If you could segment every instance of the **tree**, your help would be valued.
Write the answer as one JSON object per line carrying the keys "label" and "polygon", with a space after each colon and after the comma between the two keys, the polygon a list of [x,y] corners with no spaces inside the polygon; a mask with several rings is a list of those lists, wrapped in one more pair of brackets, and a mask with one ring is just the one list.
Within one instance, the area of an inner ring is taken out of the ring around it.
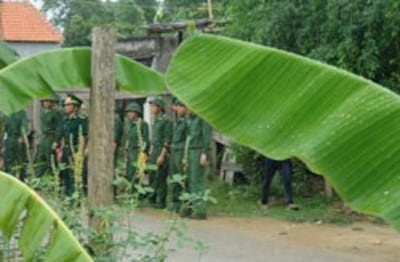
{"label": "tree", "polygon": [[108,5],[113,17],[111,25],[117,29],[119,38],[128,38],[139,34],[145,24],[145,14],[146,14],[140,6],[136,4],[135,0],[120,0],[116,2],[109,2]]}
{"label": "tree", "polygon": [[108,1],[104,2],[99,0],[89,0],[85,1],[75,0],[43,0],[43,10],[51,15],[53,23],[63,30],[64,38],[65,36],[64,46],[89,46],[91,43],[91,31],[94,26],[112,26],[117,29],[119,38],[128,38],[140,34],[142,28],[145,23],[144,11],[138,6],[134,0],[128,0]]}
{"label": "tree", "polygon": [[154,22],[154,19],[159,6],[159,3],[156,1],[158,0],[136,0],[136,4],[142,9],[144,13],[144,17],[147,24],[150,24]]}
{"label": "tree", "polygon": [[[179,20],[195,19],[208,18],[208,13],[207,0],[165,0],[162,5],[164,12],[163,17],[160,21],[169,22]],[[212,3],[213,3],[214,17],[219,18],[224,16],[225,11],[225,7],[229,1],[225,0],[213,0]]]}
{"label": "tree", "polygon": [[400,10],[400,3],[395,0],[379,0],[373,1],[355,0],[351,1],[341,0],[307,0],[303,1],[281,0],[232,0],[229,5],[229,14],[231,18],[231,24],[228,28],[228,35],[244,40],[275,47],[310,57],[339,67],[361,75],[380,83],[395,91],[400,92],[400,38],[400,34],[397,29],[400,25],[400,18],[397,14]]}

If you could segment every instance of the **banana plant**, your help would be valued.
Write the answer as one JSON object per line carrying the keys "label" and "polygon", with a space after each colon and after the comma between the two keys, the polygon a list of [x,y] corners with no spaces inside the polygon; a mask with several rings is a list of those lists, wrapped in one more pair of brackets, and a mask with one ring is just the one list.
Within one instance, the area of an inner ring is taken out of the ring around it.
{"label": "banana plant", "polygon": [[284,51],[217,36],[199,35],[185,41],[173,58],[166,75],[167,83],[173,93],[220,132],[232,138],[235,142],[250,147],[271,158],[279,160],[295,157],[303,161],[313,172],[323,175],[347,203],[353,208],[361,212],[382,217],[400,230],[400,96],[381,86],[368,80],[337,68]]}
{"label": "banana plant", "polygon": [[0,69],[9,65],[10,64],[16,62],[19,57],[18,53],[3,41],[0,41]]}
{"label": "banana plant", "polygon": [[[82,88],[91,86],[91,52],[90,48],[66,48],[53,51],[45,52],[19,60],[0,70],[0,86],[1,90],[0,103],[0,110],[7,114],[23,109],[35,99],[45,97],[51,95],[54,91],[75,88]],[[163,77],[162,75],[133,60],[123,56],[117,55],[115,59],[116,63],[116,78],[118,90],[132,92],[136,94],[159,94],[166,90]]]}
{"label": "banana plant", "polygon": [[[357,211],[382,217],[396,227],[400,228],[400,164],[398,157],[400,150],[400,100],[398,96],[381,86],[368,80],[331,66],[280,50],[217,36],[197,35],[185,41],[174,56],[166,75],[166,82],[171,92],[207,121],[217,130],[233,139],[237,143],[248,146],[274,159],[299,158],[313,171],[324,176],[346,202]],[[90,49],[68,49],[43,54],[17,62],[0,71],[0,88],[5,90],[0,98],[0,110],[10,112],[20,109],[35,98],[44,96],[47,92],[73,86],[90,86]],[[137,93],[161,93],[166,90],[162,76],[121,57],[117,61],[117,81],[120,89]]]}
{"label": "banana plant", "polygon": [[[22,229],[19,240],[19,247],[26,261],[32,261],[35,257],[37,251],[47,239],[45,261],[93,261],[61,220],[41,198],[25,185],[9,175],[0,172],[0,231],[9,239],[16,230],[17,223],[22,223]],[[8,114],[20,110],[37,98],[45,97],[52,94],[56,90],[84,87],[89,87],[91,83],[90,73],[90,64],[91,50],[87,48],[64,49],[56,51],[48,52],[17,61],[9,59],[8,53],[2,53],[4,48],[0,47],[0,60],[4,58],[4,65],[8,65],[0,71],[0,111]],[[137,93],[161,93],[165,91],[164,78],[159,74],[134,61],[122,56],[116,56],[116,63],[117,73],[116,77],[118,89]],[[24,215],[24,220],[19,218]]]}
{"label": "banana plant", "polygon": [[10,238],[17,229],[17,224],[22,223],[22,229],[19,236],[19,246],[23,255],[24,261],[33,261],[39,250],[45,245],[46,249],[44,257],[44,261],[75,261],[86,262],[92,260],[80,243],[75,239],[71,232],[53,210],[48,206],[44,200],[26,185],[10,175],[0,172],[0,230],[5,237]]}

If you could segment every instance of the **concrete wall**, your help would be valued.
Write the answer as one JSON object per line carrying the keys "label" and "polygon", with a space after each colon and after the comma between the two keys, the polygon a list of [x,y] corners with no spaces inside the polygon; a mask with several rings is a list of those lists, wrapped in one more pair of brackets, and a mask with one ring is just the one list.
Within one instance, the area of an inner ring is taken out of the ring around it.
{"label": "concrete wall", "polygon": [[[116,52],[136,60],[162,73],[165,73],[172,57],[179,44],[176,37],[148,36],[150,37],[141,37],[124,40],[119,40],[116,46]],[[150,112],[150,107],[148,103],[144,103],[144,112],[143,117],[147,122],[151,123],[153,120],[152,116]]]}

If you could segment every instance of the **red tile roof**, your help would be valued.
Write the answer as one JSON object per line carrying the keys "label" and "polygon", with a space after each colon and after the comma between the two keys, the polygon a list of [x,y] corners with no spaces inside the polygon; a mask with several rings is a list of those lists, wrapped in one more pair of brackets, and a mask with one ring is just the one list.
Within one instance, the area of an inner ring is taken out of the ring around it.
{"label": "red tile roof", "polygon": [[53,42],[60,43],[63,39],[62,35],[56,27],[52,25],[40,11],[28,1],[24,0],[3,0],[0,4],[0,38],[3,40],[13,42]]}

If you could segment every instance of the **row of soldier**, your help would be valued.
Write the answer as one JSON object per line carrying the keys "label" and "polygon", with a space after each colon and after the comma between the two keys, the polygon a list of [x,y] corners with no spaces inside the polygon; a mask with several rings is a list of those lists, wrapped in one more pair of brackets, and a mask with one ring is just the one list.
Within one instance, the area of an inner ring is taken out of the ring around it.
{"label": "row of soldier", "polygon": [[[143,160],[158,168],[149,172],[149,184],[153,191],[147,196],[150,204],[157,208],[166,208],[167,204],[168,185],[167,179],[173,175],[178,174],[185,178],[184,183],[172,183],[172,209],[177,212],[182,211],[180,196],[184,191],[199,196],[205,192],[206,182],[205,172],[211,141],[211,128],[182,103],[175,99],[171,105],[172,111],[176,113],[177,118],[173,121],[166,115],[166,105],[163,99],[155,98],[149,102],[151,111],[154,116],[154,121],[151,126],[151,138],[149,125],[142,117],[142,109],[139,104],[132,102],[126,107],[124,122],[119,117],[115,118],[114,144],[115,158],[119,149],[123,149],[126,168],[125,178],[133,184],[140,183],[138,176],[138,160]],[[49,174],[54,174],[54,166],[58,164],[60,172],[59,176],[64,191],[67,196],[71,196],[74,191],[74,174],[76,170],[71,163],[78,161],[79,152],[85,157],[87,153],[86,147],[88,140],[88,119],[79,113],[83,100],[70,93],[62,102],[64,112],[58,109],[59,100],[57,96],[42,100],[41,120],[41,131],[34,160],[35,175],[39,177]],[[23,179],[26,172],[25,167],[28,138],[27,133],[27,119],[25,111],[21,111],[6,117],[4,128],[4,155],[5,171]],[[206,219],[205,202],[199,197],[194,202],[192,208],[184,210],[183,214],[198,219]],[[83,173],[84,185],[87,185],[87,172],[83,166]],[[82,158],[78,162],[85,162]]]}

